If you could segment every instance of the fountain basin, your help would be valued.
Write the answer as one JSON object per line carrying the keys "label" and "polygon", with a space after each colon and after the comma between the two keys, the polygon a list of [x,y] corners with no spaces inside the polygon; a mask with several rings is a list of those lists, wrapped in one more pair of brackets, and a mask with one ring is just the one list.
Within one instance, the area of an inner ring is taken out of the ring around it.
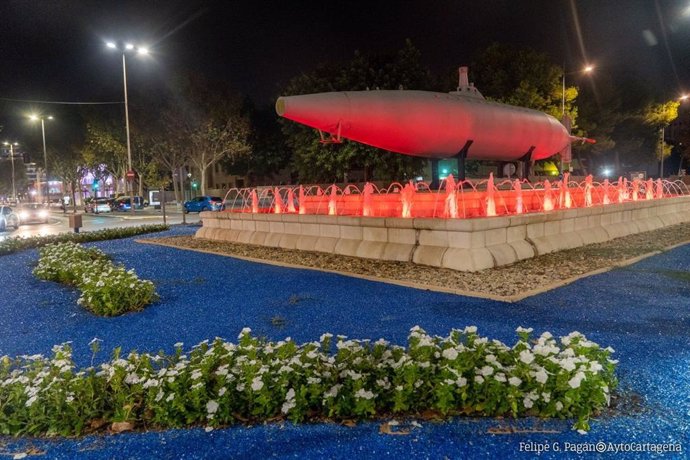
{"label": "fountain basin", "polygon": [[517,215],[463,219],[372,217],[228,212],[201,212],[203,225],[194,237],[215,240],[320,252],[383,260],[402,261],[463,271],[476,271],[506,265],[535,256],[586,245],[690,221],[690,195]]}

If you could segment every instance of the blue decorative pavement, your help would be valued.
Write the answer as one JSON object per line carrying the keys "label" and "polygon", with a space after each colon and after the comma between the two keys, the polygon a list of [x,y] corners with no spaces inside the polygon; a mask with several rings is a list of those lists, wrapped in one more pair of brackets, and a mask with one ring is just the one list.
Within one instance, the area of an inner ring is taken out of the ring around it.
{"label": "blue decorative pavement", "polygon": [[[392,436],[379,433],[379,423],[363,423],[353,428],[323,424],[294,426],[290,423],[250,427],[234,427],[206,432],[202,428],[53,440],[0,438],[0,454],[20,453],[32,446],[45,454],[38,458],[135,458],[404,458],[534,458],[525,448],[549,445],[540,458],[568,458],[577,454],[565,449],[600,447],[595,443],[680,443],[684,453],[649,454],[640,452],[591,454],[619,458],[687,458],[690,447],[690,244],[625,268],[583,279],[572,284],[513,304],[425,291],[308,270],[284,268],[184,250],[141,244],[128,239],[93,244],[156,284],[162,300],[141,312],[114,318],[97,318],[77,305],[78,292],[60,285],[37,280],[30,272],[38,257],[35,250],[0,257],[0,355],[48,353],[53,345],[71,340],[78,365],[88,365],[92,357],[88,344],[95,336],[103,340],[102,351],[116,348],[172,352],[174,342],[182,341],[187,346],[219,336],[233,341],[243,327],[250,327],[254,334],[277,340],[290,336],[299,342],[317,340],[322,333],[344,334],[352,338],[383,338],[405,345],[409,328],[418,324],[432,334],[447,334],[450,329],[478,325],[479,334],[513,344],[517,326],[533,327],[537,334],[547,330],[558,336],[576,330],[602,345],[615,348],[621,388],[643,397],[642,409],[592,420],[592,430],[584,436],[570,430],[571,421],[528,419],[510,420],[458,418],[444,423],[421,422],[422,427],[411,427],[410,435]],[[487,431],[507,426],[528,433],[491,434]],[[166,234],[186,234],[195,229],[177,228]]]}

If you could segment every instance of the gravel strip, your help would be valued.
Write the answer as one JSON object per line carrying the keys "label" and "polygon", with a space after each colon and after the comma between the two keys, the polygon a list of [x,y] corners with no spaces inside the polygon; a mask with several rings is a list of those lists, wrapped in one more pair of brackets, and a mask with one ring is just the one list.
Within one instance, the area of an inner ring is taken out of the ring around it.
{"label": "gravel strip", "polygon": [[418,265],[410,262],[398,262],[367,259],[324,253],[284,249],[195,238],[191,236],[179,236],[159,238],[146,238],[148,242],[187,249],[208,251],[219,254],[264,260],[391,280],[444,290],[459,291],[513,300],[517,297],[526,297],[530,291],[542,291],[545,287],[552,288],[586,274],[615,266],[630,260],[690,241],[690,226],[681,224],[648,232],[636,234],[606,242],[540,256],[506,266],[471,273]]}

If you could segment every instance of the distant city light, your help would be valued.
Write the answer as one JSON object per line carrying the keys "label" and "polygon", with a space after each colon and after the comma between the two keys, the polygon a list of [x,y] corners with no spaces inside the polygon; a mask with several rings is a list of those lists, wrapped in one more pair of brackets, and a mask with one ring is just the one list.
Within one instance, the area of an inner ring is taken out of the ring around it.
{"label": "distant city light", "polygon": [[32,114],[29,116],[30,120],[35,121],[37,121],[39,119],[37,115],[33,114]]}
{"label": "distant city light", "polygon": [[138,51],[138,54],[143,55],[147,55],[149,52],[148,48],[140,48],[136,51]]}
{"label": "distant city light", "polygon": [[602,173],[604,177],[609,177],[611,173],[612,172],[608,169],[604,169],[602,172]]}
{"label": "distant city light", "polygon": [[583,69],[585,73],[589,73],[593,71],[594,67],[592,65],[588,65]]}
{"label": "distant city light", "polygon": [[442,174],[448,174],[448,169],[444,168],[443,170],[442,168]]}
{"label": "distant city light", "polygon": [[115,43],[113,42],[107,42],[106,45],[108,48],[116,49],[117,47]]}
{"label": "distant city light", "polygon": [[125,49],[129,50],[133,50],[134,49],[134,45],[129,43],[127,44],[125,44]]}

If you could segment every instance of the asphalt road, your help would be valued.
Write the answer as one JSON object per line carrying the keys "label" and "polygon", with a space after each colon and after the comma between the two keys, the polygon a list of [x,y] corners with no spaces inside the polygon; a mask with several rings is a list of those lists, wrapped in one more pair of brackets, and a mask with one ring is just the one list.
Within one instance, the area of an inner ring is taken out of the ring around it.
{"label": "asphalt road", "polygon": [[[162,211],[151,208],[131,212],[117,212],[94,214],[82,214],[82,224],[81,231],[92,231],[106,228],[127,227],[163,223]],[[32,223],[21,225],[18,230],[8,229],[4,232],[0,231],[0,241],[9,237],[26,237],[56,234],[74,231],[69,225],[68,217],[71,213],[64,213],[58,210],[51,213],[50,219],[47,224],[37,223]],[[166,211],[167,224],[177,224],[182,223],[182,213],[176,210],[171,211],[169,207]],[[198,212],[185,215],[187,224],[200,222]]]}

